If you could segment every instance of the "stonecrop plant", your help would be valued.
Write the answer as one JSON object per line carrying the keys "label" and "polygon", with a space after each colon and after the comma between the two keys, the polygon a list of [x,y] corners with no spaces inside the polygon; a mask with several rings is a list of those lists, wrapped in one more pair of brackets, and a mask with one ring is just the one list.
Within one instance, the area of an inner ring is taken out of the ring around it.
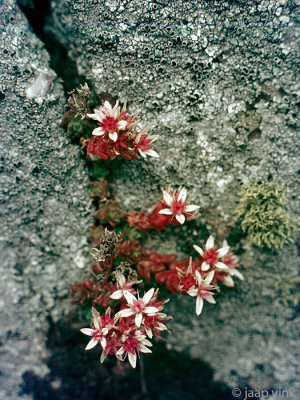
{"label": "stonecrop plant", "polygon": [[90,168],[91,186],[91,201],[96,209],[90,235],[91,251],[93,262],[90,268],[90,278],[82,282],[76,282],[71,286],[72,300],[91,310],[91,320],[90,327],[82,328],[81,332],[90,337],[86,351],[98,345],[101,351],[100,363],[111,355],[122,361],[127,358],[132,367],[136,368],[137,358],[141,353],[151,353],[152,341],[153,337],[162,338],[163,332],[169,332],[166,324],[171,317],[164,312],[164,306],[168,300],[160,298],[159,287],[165,287],[171,294],[180,293],[195,299],[195,311],[197,315],[201,314],[205,301],[213,304],[222,284],[229,287],[235,287],[234,278],[244,279],[239,269],[238,260],[225,240],[219,247],[211,234],[205,244],[194,243],[194,255],[178,261],[176,254],[161,254],[142,247],[144,231],[154,235],[156,231],[165,231],[170,224],[179,227],[198,217],[200,206],[191,203],[186,189],[182,187],[177,189],[165,188],[154,209],[150,214],[133,210],[124,210],[115,198],[107,179],[110,175],[110,164],[118,159],[130,160],[148,156],[159,157],[153,146],[157,136],[149,135],[147,128],[139,129],[139,122],[136,115],[129,115],[125,105],[120,106],[119,101],[106,94],[99,97],[85,84],[71,94],[62,124],[75,141],[79,141]]}

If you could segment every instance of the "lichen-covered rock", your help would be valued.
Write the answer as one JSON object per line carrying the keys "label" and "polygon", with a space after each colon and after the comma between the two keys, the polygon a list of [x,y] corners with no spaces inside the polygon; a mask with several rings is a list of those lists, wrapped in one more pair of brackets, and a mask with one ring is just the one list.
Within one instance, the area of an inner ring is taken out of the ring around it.
{"label": "lichen-covered rock", "polygon": [[[294,2],[264,1],[239,2],[217,1],[187,1],[161,2],[122,1],[88,2],[81,0],[57,0],[53,5],[55,29],[68,48],[70,57],[77,63],[79,72],[92,82],[98,91],[107,91],[130,104],[130,111],[139,111],[140,119],[162,138],[155,145],[161,157],[161,161],[154,160],[129,163],[124,164],[117,177],[122,198],[132,207],[143,204],[151,205],[154,198],[158,196],[159,187],[169,184],[183,184],[192,190],[195,198],[204,208],[213,205],[220,207],[225,218],[231,217],[237,202],[237,195],[241,182],[255,181],[272,176],[294,188],[298,179],[295,147],[297,118],[296,109],[298,87],[296,77],[297,44],[296,39]],[[290,206],[296,211],[298,203],[294,200]]]}
{"label": "lichen-covered rock", "polygon": [[[84,266],[85,249],[90,223],[89,214],[85,207],[89,198],[87,174],[77,146],[71,145],[64,130],[59,126],[66,99],[55,74],[49,67],[49,57],[42,44],[32,32],[25,17],[12,0],[5,0],[1,5],[0,19],[2,28],[0,46],[0,88],[1,142],[0,146],[1,160],[1,244],[1,303],[1,354],[0,399],[16,400],[21,390],[22,374],[30,369],[39,375],[47,373],[47,367],[44,361],[48,356],[45,344],[50,319],[56,321],[69,312],[68,286],[81,274],[78,268]],[[33,83],[40,70],[52,83],[48,91],[37,97],[26,99],[26,91]]]}
{"label": "lichen-covered rock", "polygon": [[[283,0],[230,2],[226,0],[157,2],[136,0],[126,1],[89,2],[85,0],[52,1],[56,31],[68,49],[70,58],[77,63],[78,71],[93,83],[98,92],[108,92],[129,103],[130,112],[138,111],[140,119],[151,128],[152,133],[161,135],[155,147],[161,159],[125,163],[113,174],[118,199],[128,208],[147,209],[160,199],[160,188],[169,185],[185,185],[190,191],[193,202],[202,206],[203,216],[199,225],[194,225],[195,231],[184,226],[167,235],[158,233],[149,245],[155,245],[158,250],[168,252],[176,250],[187,254],[198,238],[205,239],[206,231],[196,231],[201,226],[233,238],[237,219],[234,213],[241,184],[251,181],[267,181],[273,178],[291,189],[290,210],[295,214],[299,208],[299,199],[297,186],[299,165],[296,154],[297,102],[299,98],[296,70],[297,59],[296,2]],[[220,295],[217,307],[209,305],[199,320],[194,315],[194,305],[191,300],[178,298],[178,304],[171,303],[174,319],[169,345],[190,352],[193,356],[205,358],[215,369],[216,376],[233,385],[245,383],[254,387],[282,387],[294,384],[297,374],[295,347],[297,321],[291,309],[274,310],[273,305],[276,294],[274,287],[276,281],[283,276],[292,277],[296,275],[297,255],[295,246],[287,247],[277,255],[252,250],[243,240],[244,254],[241,259],[246,281]],[[189,235],[187,240],[182,239],[185,234]]]}
{"label": "lichen-covered rock", "polygon": [[[291,189],[290,210],[295,213],[298,209],[296,139],[298,89],[295,66],[297,61],[296,2],[281,0],[230,2],[226,0],[164,2],[137,0],[124,1],[52,0],[53,23],[47,27],[68,50],[70,60],[76,62],[79,73],[89,79],[99,93],[105,91],[129,103],[129,112],[139,111],[139,119],[161,138],[155,146],[161,158],[122,163],[114,172],[114,188],[117,198],[125,207],[146,210],[160,199],[160,187],[185,185],[194,203],[202,206],[201,220],[154,235],[148,247],[162,252],[189,255],[192,245],[215,230],[221,238],[228,235],[240,253],[245,280],[234,289],[223,290],[216,305],[206,304],[201,317],[196,318],[194,299],[177,296],[168,306],[173,318],[168,346],[207,361],[214,369],[216,377],[232,387],[243,384],[259,389],[296,387],[297,377],[297,326],[299,322],[292,308],[274,308],[275,282],[283,277],[294,278],[299,260],[295,246],[285,247],[278,255],[251,248],[245,239],[239,242],[235,210],[241,183],[274,178]],[[86,265],[85,247],[91,222],[86,207],[88,200],[87,173],[77,147],[72,145],[59,125],[65,101],[61,85],[49,67],[49,58],[41,43],[31,32],[27,22],[13,0],[3,0],[1,12],[2,37],[1,46],[0,110],[2,123],[1,160],[3,171],[1,178],[2,232],[1,250],[3,257],[1,273],[3,284],[1,339],[3,344],[1,358],[2,369],[0,397],[10,400],[18,398],[22,373],[31,370],[36,374],[47,374],[47,368],[43,361],[48,355],[44,342],[49,320],[60,321],[69,310],[68,285],[81,277],[79,268]],[[42,95],[26,100],[26,92],[34,83],[40,71],[46,74],[44,84],[49,78],[53,85]],[[34,7],[33,2],[20,0],[23,5]]]}

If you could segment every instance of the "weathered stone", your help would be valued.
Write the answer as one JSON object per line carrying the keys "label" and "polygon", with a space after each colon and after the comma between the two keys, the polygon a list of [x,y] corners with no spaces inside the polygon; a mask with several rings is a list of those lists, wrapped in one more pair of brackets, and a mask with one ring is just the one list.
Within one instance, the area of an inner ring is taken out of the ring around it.
{"label": "weathered stone", "polygon": [[[68,287],[80,274],[76,261],[86,245],[89,227],[89,212],[85,209],[89,198],[88,187],[88,176],[78,147],[70,144],[65,132],[60,126],[60,122],[66,100],[61,86],[58,82],[55,74],[49,67],[49,57],[42,44],[31,31],[26,19],[12,0],[5,0],[1,6],[0,17],[2,29],[0,44],[0,59],[1,171],[1,327],[1,380],[0,399],[15,400],[19,397],[22,374],[30,369],[39,375],[46,374],[48,370],[44,360],[49,356],[45,344],[50,319],[57,320],[69,312]],[[26,90],[34,82],[36,71],[43,71],[52,79],[52,86],[46,96],[26,100]]]}
{"label": "weathered stone", "polygon": [[[294,214],[299,208],[299,199],[297,186],[299,165],[296,153],[297,102],[299,98],[299,88],[296,77],[297,49],[296,2],[262,1],[233,2],[223,1],[125,1],[88,2],[84,0],[56,1],[52,2],[55,27],[69,51],[69,55],[77,64],[79,72],[92,82],[99,92],[106,91],[129,103],[131,112],[138,111],[140,119],[161,137],[154,148],[160,153],[160,159],[125,163],[115,172],[114,181],[118,199],[128,208],[148,209],[160,198],[160,188],[170,185],[186,185],[194,203],[202,205],[204,217],[190,229],[186,227],[173,229],[166,234],[156,234],[149,244],[161,251],[189,253],[194,242],[207,236],[206,226],[210,230],[226,233],[232,238],[237,221],[234,215],[241,183],[274,179],[293,190],[289,205]],[[195,317],[193,300],[180,297],[169,305],[174,317],[169,345],[198,357],[204,358],[214,367],[216,376],[232,386],[249,382],[261,382],[265,376],[269,386],[281,387],[295,385],[297,370],[296,366],[295,329],[297,322],[291,309],[274,310],[275,282],[282,276],[292,277],[296,275],[297,254],[294,246],[286,247],[278,256],[251,249],[245,240],[238,247],[247,251],[240,257],[246,281],[238,284],[236,289],[223,291],[216,306],[208,305],[200,319]]]}
{"label": "weathered stone", "polygon": [[[114,189],[118,199],[125,207],[146,210],[158,201],[161,187],[186,185],[194,204],[201,204],[203,213],[199,221],[155,234],[148,244],[149,248],[170,253],[175,251],[182,256],[191,254],[193,242],[206,238],[210,231],[229,238],[240,253],[245,280],[234,289],[223,289],[215,306],[206,303],[202,316],[196,319],[194,299],[177,296],[169,303],[169,311],[173,316],[168,346],[207,361],[214,369],[216,377],[232,387],[245,384],[259,389],[296,387],[298,371],[297,319],[292,308],[274,308],[274,300],[278,296],[273,285],[283,276],[290,278],[296,275],[299,261],[295,246],[287,247],[277,255],[253,249],[245,239],[237,238],[235,210],[241,183],[275,178],[292,190],[290,209],[295,213],[299,208],[296,144],[297,106],[299,91],[296,76],[297,48],[296,1],[251,1],[229,2],[224,0],[159,2],[138,0],[120,1],[54,0],[52,4],[53,25],[47,27],[68,48],[70,60],[76,62],[79,72],[93,83],[98,92],[106,91],[128,102],[131,112],[139,111],[140,120],[162,138],[154,148],[161,154],[159,160],[125,162],[114,173]],[[85,241],[89,231],[87,176],[78,148],[71,145],[59,125],[65,99],[54,73],[49,68],[49,58],[40,41],[30,32],[27,22],[12,0],[5,0],[1,17],[4,30],[2,43],[0,105],[2,120],[4,173],[2,179],[4,210],[1,223],[3,231],[3,299],[4,321],[1,334],[3,338],[3,387],[0,398],[17,399],[22,373],[31,369],[43,374],[48,371],[42,361],[47,355],[44,341],[48,315],[57,322],[68,313],[67,285],[80,277],[85,258]],[[38,70],[46,72],[54,82],[45,98],[26,100],[25,91],[31,85]]]}

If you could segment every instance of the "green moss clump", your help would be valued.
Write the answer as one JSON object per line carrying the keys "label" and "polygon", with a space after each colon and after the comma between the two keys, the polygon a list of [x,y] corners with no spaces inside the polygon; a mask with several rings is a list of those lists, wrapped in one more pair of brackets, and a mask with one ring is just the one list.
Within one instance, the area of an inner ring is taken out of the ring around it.
{"label": "green moss clump", "polygon": [[259,183],[249,183],[242,186],[240,193],[241,200],[236,212],[242,219],[241,228],[247,233],[254,244],[260,247],[265,247],[278,250],[285,244],[293,241],[297,230],[297,226],[288,214],[284,207],[288,188],[276,186],[275,181],[267,184]]}

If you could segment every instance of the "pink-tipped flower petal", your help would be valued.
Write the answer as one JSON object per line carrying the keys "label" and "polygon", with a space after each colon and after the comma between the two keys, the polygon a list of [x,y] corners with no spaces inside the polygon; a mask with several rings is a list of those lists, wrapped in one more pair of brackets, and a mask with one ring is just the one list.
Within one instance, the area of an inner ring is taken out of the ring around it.
{"label": "pink-tipped flower petal", "polygon": [[185,220],[185,216],[182,214],[178,215],[176,215],[175,219],[176,217],[176,219],[181,225],[184,224]]}
{"label": "pink-tipped flower petal", "polygon": [[86,350],[88,350],[94,348],[98,343],[98,341],[97,340],[93,338],[93,339],[90,340],[85,349]]}
{"label": "pink-tipped flower petal", "polygon": [[206,243],[206,250],[208,250],[214,247],[214,239],[212,235],[210,235]]}
{"label": "pink-tipped flower petal", "polygon": [[187,205],[185,208],[185,212],[193,212],[199,209],[200,207],[201,206],[193,205]]}
{"label": "pink-tipped flower petal", "polygon": [[143,297],[143,300],[144,304],[148,304],[152,297],[154,293],[155,289],[156,288],[152,288],[146,292]]}
{"label": "pink-tipped flower petal", "polygon": [[183,204],[186,200],[187,196],[187,190],[184,188],[182,188],[179,193],[177,200],[177,201],[181,201]]}
{"label": "pink-tipped flower petal", "polygon": [[228,270],[230,268],[222,262],[219,261],[214,264],[216,268],[224,270]]}
{"label": "pink-tipped flower petal", "polygon": [[173,201],[173,198],[167,191],[163,191],[163,197],[165,202],[168,206],[172,206],[171,205]]}
{"label": "pink-tipped flower petal", "polygon": [[203,262],[201,266],[201,270],[204,271],[206,271],[210,269],[210,265],[208,263],[204,262]]}
{"label": "pink-tipped flower petal", "polygon": [[164,215],[171,215],[173,214],[171,210],[166,208],[161,210],[157,213]]}
{"label": "pink-tipped flower petal", "polygon": [[114,133],[109,133],[109,137],[112,141],[116,142],[118,139],[118,133],[116,132],[112,132]]}
{"label": "pink-tipped flower petal", "polygon": [[194,249],[201,255],[199,256],[203,256],[204,252],[203,249],[196,245],[193,245]]}

